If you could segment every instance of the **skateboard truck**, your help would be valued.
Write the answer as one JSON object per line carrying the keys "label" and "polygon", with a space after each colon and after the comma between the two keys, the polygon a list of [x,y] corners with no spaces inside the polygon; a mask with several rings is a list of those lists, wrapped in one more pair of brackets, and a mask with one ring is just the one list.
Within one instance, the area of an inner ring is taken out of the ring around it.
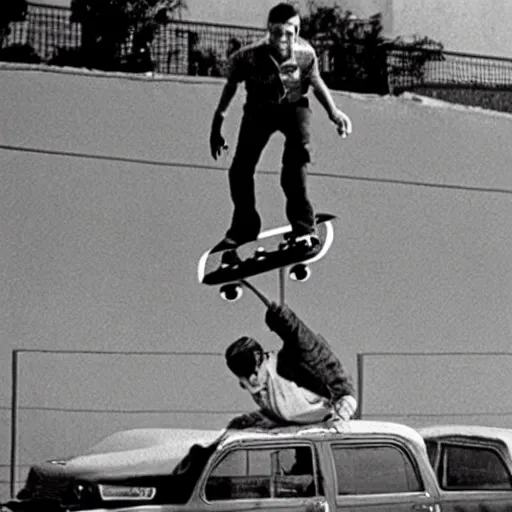
{"label": "skateboard truck", "polygon": [[229,302],[233,302],[241,298],[243,294],[243,288],[245,287],[249,289],[268,307],[272,302],[260,291],[256,287],[246,280],[243,279],[238,282],[234,282],[222,285],[220,289],[220,294],[223,299]]}
{"label": "skateboard truck", "polygon": [[198,264],[198,281],[203,284],[219,286],[220,295],[225,301],[232,302],[239,300],[247,288],[255,293],[262,302],[267,303],[268,299],[249,283],[246,279],[278,269],[278,278],[279,302],[284,304],[286,278],[299,283],[307,281],[311,275],[310,265],[324,257],[333,242],[333,229],[332,222],[336,217],[331,214],[316,214],[317,233],[297,236],[290,225],[281,226],[261,232],[256,238],[238,246],[233,246],[220,250],[216,246],[202,254]]}

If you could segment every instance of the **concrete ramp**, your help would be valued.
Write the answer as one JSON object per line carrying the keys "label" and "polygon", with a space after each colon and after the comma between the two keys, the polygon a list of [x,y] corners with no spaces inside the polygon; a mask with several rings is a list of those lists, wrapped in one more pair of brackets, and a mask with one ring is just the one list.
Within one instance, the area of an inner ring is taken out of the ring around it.
{"label": "concrete ramp", "polygon": [[[247,333],[273,350],[280,342],[265,328],[262,304],[249,294],[232,306],[221,300],[216,290],[197,284],[196,265],[201,253],[223,235],[231,214],[226,172],[233,152],[216,162],[209,157],[208,140],[211,119],[223,80],[180,77],[136,77],[2,64],[0,68],[0,341],[1,481],[8,487],[12,350],[20,350],[18,388],[18,480],[22,480],[27,465],[42,458],[77,452],[117,429],[142,427],[221,428],[232,414],[255,408],[224,367],[222,356],[227,343]],[[512,118],[506,115],[424,101],[414,97],[369,97],[335,93],[336,103],[352,117],[355,132],[347,141],[339,138],[316,100],[312,100],[314,153],[308,187],[317,210],[338,214],[334,244],[328,256],[314,266],[312,278],[304,284],[287,283],[286,300],[311,326],[328,338],[355,378],[358,352],[508,352],[512,331],[512,143]],[[285,221],[279,178],[282,137],[276,134],[262,158],[257,176],[258,203],[267,228]],[[226,120],[225,135],[233,149],[243,100],[240,93]],[[460,378],[479,379],[461,368],[453,387],[446,390],[452,401],[469,399]],[[421,365],[401,366],[404,394],[416,385]],[[277,275],[256,278],[253,282],[277,301]],[[479,388],[492,409],[502,399],[486,378]],[[396,401],[389,409],[407,423],[407,402],[392,394]],[[171,359],[136,356],[135,352],[171,352]],[[422,409],[440,414],[427,392]],[[386,385],[382,373],[369,386],[372,391]],[[97,354],[70,353],[63,357],[58,351],[85,351]],[[414,424],[422,424],[414,409]],[[367,405],[380,402],[374,395]]]}

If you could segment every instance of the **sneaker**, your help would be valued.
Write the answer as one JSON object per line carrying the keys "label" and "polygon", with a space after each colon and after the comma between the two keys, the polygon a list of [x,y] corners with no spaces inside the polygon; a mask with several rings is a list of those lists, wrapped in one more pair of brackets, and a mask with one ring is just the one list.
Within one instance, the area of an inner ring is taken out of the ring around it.
{"label": "sneaker", "polygon": [[242,261],[236,249],[227,249],[222,253],[221,260],[221,268],[235,268],[240,265]]}
{"label": "sneaker", "polygon": [[226,236],[226,237],[222,239],[219,243],[212,248],[211,253],[219,252],[224,251],[231,249],[235,249],[241,245],[240,243],[235,240],[231,238]]}

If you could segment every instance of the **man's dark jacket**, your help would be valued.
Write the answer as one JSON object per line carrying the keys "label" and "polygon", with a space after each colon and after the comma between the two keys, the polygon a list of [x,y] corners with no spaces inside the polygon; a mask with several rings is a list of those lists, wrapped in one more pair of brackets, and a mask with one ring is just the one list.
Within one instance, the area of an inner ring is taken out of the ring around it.
{"label": "man's dark jacket", "polygon": [[340,361],[331,348],[327,341],[320,335],[313,332],[289,307],[272,303],[268,308],[265,319],[267,326],[283,340],[283,346],[277,356],[277,371],[282,377],[292,381],[298,385],[329,399],[333,402],[340,400],[343,396],[350,395],[354,396],[354,389],[351,379],[345,371]]}

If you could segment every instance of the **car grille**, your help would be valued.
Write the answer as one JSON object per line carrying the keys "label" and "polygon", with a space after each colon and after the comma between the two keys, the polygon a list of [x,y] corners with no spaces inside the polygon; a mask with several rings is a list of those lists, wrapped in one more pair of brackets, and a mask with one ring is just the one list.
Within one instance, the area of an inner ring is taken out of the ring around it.
{"label": "car grille", "polygon": [[70,497],[70,493],[72,480],[56,467],[48,466],[43,467],[33,466],[30,470],[27,479],[25,487],[20,493],[19,499],[42,500],[47,500],[56,501],[60,503],[67,501]]}

